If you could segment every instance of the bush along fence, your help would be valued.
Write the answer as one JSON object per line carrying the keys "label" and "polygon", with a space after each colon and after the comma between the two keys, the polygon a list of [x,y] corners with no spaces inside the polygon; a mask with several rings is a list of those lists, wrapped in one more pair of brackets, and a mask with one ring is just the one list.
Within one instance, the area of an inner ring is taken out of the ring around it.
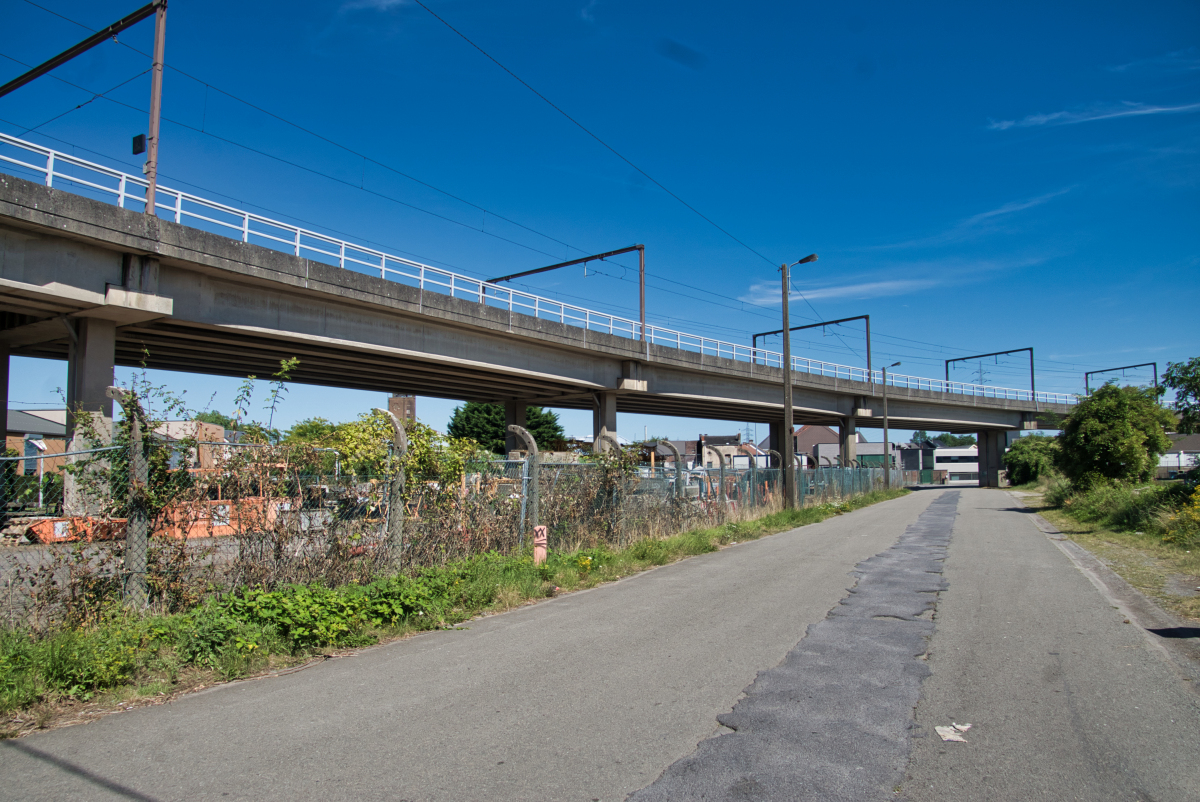
{"label": "bush along fence", "polygon": [[[166,439],[153,434],[134,394],[113,390],[125,413],[115,432],[77,434],[76,442],[112,443],[49,457],[0,458],[3,544],[0,548],[0,610],[7,625],[40,629],[87,624],[118,600],[136,608],[169,613],[193,608],[207,597],[251,589],[270,590],[286,586],[363,584],[394,573],[410,573],[491,552],[514,554],[530,548],[539,534],[551,552],[626,545],[642,539],[667,537],[691,529],[747,520],[781,508],[782,470],[757,467],[698,469],[638,465],[639,457],[607,442],[608,450],[573,462],[545,462],[526,431],[526,450],[515,459],[444,458],[423,441],[408,442],[420,425],[391,420],[392,437],[376,445],[384,458],[373,473],[345,465],[331,450],[291,444],[238,444]],[[882,468],[796,470],[797,498],[805,505],[839,502],[884,487]],[[895,470],[890,483],[899,487],[907,477]]]}

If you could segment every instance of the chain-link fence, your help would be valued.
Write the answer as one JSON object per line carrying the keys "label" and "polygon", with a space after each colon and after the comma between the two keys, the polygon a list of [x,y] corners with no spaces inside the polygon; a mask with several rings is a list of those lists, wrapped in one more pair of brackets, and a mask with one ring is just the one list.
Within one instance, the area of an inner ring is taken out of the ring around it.
{"label": "chain-link fence", "polygon": [[[395,483],[402,460],[390,459],[384,475],[345,474],[336,453],[305,446],[204,443],[165,446],[132,432],[117,446],[52,455],[0,458],[0,611],[9,622],[38,626],[88,620],[116,599],[164,610],[186,609],[210,593],[287,584],[365,582],[392,570],[416,569],[489,552],[514,553],[530,542],[534,525],[545,525],[551,550],[627,545],[639,539],[664,537],[690,529],[748,519],[782,508],[782,471],[768,468],[683,469],[637,466],[622,458],[537,465],[528,459],[469,462],[453,483],[412,479]],[[796,470],[796,499],[803,505],[840,501],[884,486],[882,468]],[[893,487],[908,478],[893,470]]]}

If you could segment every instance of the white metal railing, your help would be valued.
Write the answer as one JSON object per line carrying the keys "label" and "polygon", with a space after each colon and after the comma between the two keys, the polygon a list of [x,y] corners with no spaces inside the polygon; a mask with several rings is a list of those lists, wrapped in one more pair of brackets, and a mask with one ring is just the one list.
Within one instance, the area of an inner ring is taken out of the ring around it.
{"label": "white metal railing", "polygon": [[[161,185],[156,188],[156,214],[234,238],[358,272],[367,272],[411,286],[593,331],[640,340],[642,325],[637,321],[592,310],[458,274],[275,220]],[[69,185],[74,191],[114,201],[118,207],[145,210],[145,179],[0,133],[0,164],[40,175],[46,187]],[[775,368],[782,367],[782,354],[647,324],[645,334],[648,343]],[[1031,391],[939,380],[888,373],[888,386],[1021,401],[1035,400]],[[880,383],[881,372],[794,356],[791,367],[796,372],[857,381]],[[1037,392],[1036,402],[1076,404],[1074,395]]]}

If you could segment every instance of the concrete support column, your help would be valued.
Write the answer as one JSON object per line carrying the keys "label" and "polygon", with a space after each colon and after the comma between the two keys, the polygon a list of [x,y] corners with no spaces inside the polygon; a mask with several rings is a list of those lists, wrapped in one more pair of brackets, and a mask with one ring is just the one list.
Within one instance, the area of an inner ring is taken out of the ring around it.
{"label": "concrete support column", "polygon": [[[67,422],[68,452],[110,445],[113,435],[113,400],[108,395],[108,387],[114,385],[115,339],[116,324],[112,321],[86,318],[72,321],[73,336],[68,355]],[[69,516],[95,515],[102,507],[104,499],[94,495],[75,473],[64,476],[64,513]],[[80,457],[69,457],[72,463]]]}
{"label": "concrete support column", "polygon": [[607,450],[608,446],[600,444],[600,434],[605,433],[617,437],[617,430],[616,393],[610,392],[598,392],[596,396],[596,405],[593,411],[593,425],[594,449]]}
{"label": "concrete support column", "polygon": [[527,406],[525,402],[520,400],[504,401],[506,441],[505,446],[506,454],[514,451],[521,450],[525,447],[524,441],[520,435],[513,432],[508,428],[514,425],[526,429]]}
{"label": "concrete support column", "polygon": [[[769,433],[768,450],[772,450],[782,454],[786,428],[783,420],[769,423]],[[782,468],[782,465],[772,465],[771,467],[778,468]]]}
{"label": "concrete support column", "polygon": [[856,417],[850,416],[842,419],[839,428],[839,442],[841,463],[842,467],[853,467],[853,461],[857,459],[857,442]]}
{"label": "concrete support column", "polygon": [[90,416],[97,421],[95,427],[102,442],[111,442],[113,402],[107,395],[107,388],[114,384],[115,342],[116,322],[100,319],[84,318],[74,321],[75,338],[71,342],[68,360],[67,402],[68,410],[68,438],[76,437],[77,416]]}
{"label": "concrete support column", "polygon": [[982,431],[977,433],[979,480],[979,487],[1000,487],[1002,475],[1004,468],[1002,460],[1005,444],[1005,437],[1003,432],[997,431]]}

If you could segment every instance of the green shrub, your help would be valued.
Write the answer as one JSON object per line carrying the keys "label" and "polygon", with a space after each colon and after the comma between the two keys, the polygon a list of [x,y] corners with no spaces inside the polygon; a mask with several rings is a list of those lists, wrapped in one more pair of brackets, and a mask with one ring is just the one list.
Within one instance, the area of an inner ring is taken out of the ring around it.
{"label": "green shrub", "polygon": [[628,555],[635,560],[647,562],[653,565],[663,565],[667,563],[670,557],[667,545],[665,541],[654,539],[644,539],[632,545],[628,550]]}
{"label": "green shrub", "polygon": [[361,645],[375,641],[373,637],[362,633],[365,623],[366,599],[359,595],[315,585],[291,585],[272,591],[249,589],[240,594],[229,595],[220,601],[219,608],[233,619],[263,627],[271,627],[293,652],[321,646]]}
{"label": "green shrub", "polygon": [[214,599],[188,615],[175,617],[167,636],[174,647],[177,657],[184,663],[218,668],[221,664],[230,662],[229,647],[247,654],[255,652],[274,639],[274,627],[266,627],[244,620],[240,620]]}
{"label": "green shrub", "polygon": [[1053,471],[1055,460],[1058,456],[1059,448],[1055,438],[1038,435],[1031,435],[1020,438],[1013,443],[1003,458],[1008,474],[1008,478],[1011,484],[1020,485],[1031,483]]}

